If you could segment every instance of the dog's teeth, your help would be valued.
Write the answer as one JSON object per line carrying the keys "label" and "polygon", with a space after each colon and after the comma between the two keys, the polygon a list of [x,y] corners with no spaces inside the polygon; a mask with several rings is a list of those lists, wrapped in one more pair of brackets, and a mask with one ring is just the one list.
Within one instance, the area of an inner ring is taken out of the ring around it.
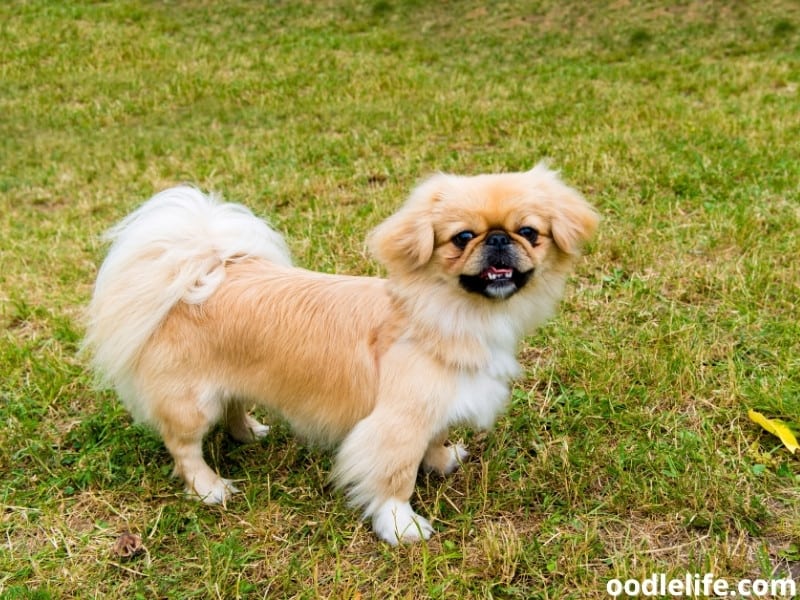
{"label": "dog's teeth", "polygon": [[488,274],[487,272],[487,277],[490,281],[494,281],[500,279],[509,279],[511,278],[511,274],[507,273],[501,273],[489,272]]}
{"label": "dog's teeth", "polygon": [[494,267],[490,267],[483,271],[479,276],[489,282],[502,281],[509,281],[513,279],[513,270],[509,269]]}

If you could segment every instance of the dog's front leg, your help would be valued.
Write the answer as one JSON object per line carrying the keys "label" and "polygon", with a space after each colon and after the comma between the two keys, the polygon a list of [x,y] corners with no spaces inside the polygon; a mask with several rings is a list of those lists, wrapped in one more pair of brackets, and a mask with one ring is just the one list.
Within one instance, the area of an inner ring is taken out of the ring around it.
{"label": "dog's front leg", "polygon": [[441,431],[447,410],[447,403],[454,393],[451,377],[437,377],[436,366],[429,363],[422,364],[419,356],[404,358],[403,368],[392,368],[395,363],[385,363],[376,406],[368,416],[356,424],[340,447],[332,477],[338,487],[346,487],[352,504],[364,507],[364,517],[371,517],[374,531],[382,539],[393,545],[429,538],[434,530],[427,520],[413,511],[410,502],[419,468],[431,443]]}
{"label": "dog's front leg", "polygon": [[424,426],[420,427],[405,422],[401,415],[385,407],[377,407],[374,412],[357,424],[344,441],[339,451],[332,476],[339,487],[348,487],[348,495],[353,505],[364,507],[364,516],[372,518],[373,528],[378,537],[392,544],[428,539],[433,532],[433,528],[427,520],[414,512],[410,505],[417,473],[429,441],[429,434]]}
{"label": "dog's front leg", "polygon": [[448,432],[446,429],[443,433],[435,437],[430,443],[425,453],[422,463],[423,469],[427,472],[434,472],[442,476],[451,474],[459,468],[459,467],[469,455],[469,453],[464,445],[460,443],[448,445],[446,444]]}

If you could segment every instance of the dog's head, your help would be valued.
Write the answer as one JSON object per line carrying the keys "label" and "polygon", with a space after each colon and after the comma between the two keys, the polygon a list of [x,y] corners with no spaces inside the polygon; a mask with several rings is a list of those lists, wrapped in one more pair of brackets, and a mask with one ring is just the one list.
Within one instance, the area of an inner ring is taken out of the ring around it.
{"label": "dog's head", "polygon": [[421,184],[401,209],[376,228],[370,236],[370,246],[377,259],[387,267],[390,278],[430,278],[451,283],[468,294],[494,301],[506,299],[526,289],[539,273],[554,269],[563,270],[580,251],[582,244],[591,237],[598,223],[598,215],[579,193],[562,183],[554,172],[541,164],[528,172],[471,176],[436,175]]}

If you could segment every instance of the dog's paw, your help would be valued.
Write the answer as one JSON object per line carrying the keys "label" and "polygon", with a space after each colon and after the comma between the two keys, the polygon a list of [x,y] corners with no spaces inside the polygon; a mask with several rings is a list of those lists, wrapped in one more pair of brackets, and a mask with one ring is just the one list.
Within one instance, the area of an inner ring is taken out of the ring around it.
{"label": "dog's paw", "polygon": [[270,431],[270,427],[261,423],[250,415],[244,415],[240,422],[228,423],[228,430],[231,436],[236,440],[242,443],[249,443],[258,441],[266,437]]}
{"label": "dog's paw", "polygon": [[373,516],[373,529],[379,538],[394,546],[400,543],[410,543],[429,539],[435,530],[428,520],[415,513],[408,502],[404,502],[393,498],[386,502],[377,509]]}
{"label": "dog's paw", "polygon": [[256,421],[254,425],[251,426],[249,430],[252,442],[263,439],[267,436],[270,430],[269,426],[259,423]]}
{"label": "dog's paw", "polygon": [[439,448],[434,454],[427,456],[423,463],[423,468],[426,473],[434,472],[440,475],[448,475],[456,471],[470,454],[464,445],[458,443],[453,445]]}
{"label": "dog's paw", "polygon": [[469,453],[465,446],[459,443],[449,446],[450,455],[448,460],[444,467],[440,472],[443,475],[447,475],[456,471],[468,457]]}
{"label": "dog's paw", "polygon": [[229,479],[222,478],[215,475],[213,480],[204,479],[198,478],[194,479],[191,486],[187,486],[186,493],[201,500],[205,504],[212,505],[221,504],[225,505],[226,501],[234,494],[240,491]]}

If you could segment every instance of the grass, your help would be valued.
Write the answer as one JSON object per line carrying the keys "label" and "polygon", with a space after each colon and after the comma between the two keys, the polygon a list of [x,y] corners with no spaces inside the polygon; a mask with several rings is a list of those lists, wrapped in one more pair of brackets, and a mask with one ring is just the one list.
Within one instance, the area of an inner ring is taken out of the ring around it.
{"label": "grass", "polygon": [[[3,598],[167,597],[274,598],[607,598],[607,580],[712,572],[727,579],[800,575],[800,464],[779,442],[746,419],[750,407],[800,428],[800,235],[800,92],[800,11],[794,2],[628,2],[438,3],[393,0],[372,2],[218,3],[56,2],[36,1],[0,4],[0,501],[3,507],[0,594]],[[183,499],[165,450],[153,434],[132,425],[112,393],[95,390],[77,349],[83,331],[79,319],[104,251],[97,236],[156,190],[187,180],[249,205],[285,232],[298,264],[319,270],[371,274],[380,271],[363,250],[365,233],[396,207],[418,179],[435,170],[469,173],[528,168],[545,156],[597,205],[604,218],[598,237],[579,266],[560,315],[521,348],[525,374],[514,386],[512,407],[491,433],[460,432],[474,452],[464,471],[447,480],[420,475],[414,503],[440,531],[428,544],[393,549],[379,542],[325,483],[331,456],[301,444],[281,424],[263,444],[241,447],[214,431],[205,448],[223,474],[241,480],[244,493],[223,511]],[[141,535],[144,551],[126,560],[111,552],[124,530]]]}

